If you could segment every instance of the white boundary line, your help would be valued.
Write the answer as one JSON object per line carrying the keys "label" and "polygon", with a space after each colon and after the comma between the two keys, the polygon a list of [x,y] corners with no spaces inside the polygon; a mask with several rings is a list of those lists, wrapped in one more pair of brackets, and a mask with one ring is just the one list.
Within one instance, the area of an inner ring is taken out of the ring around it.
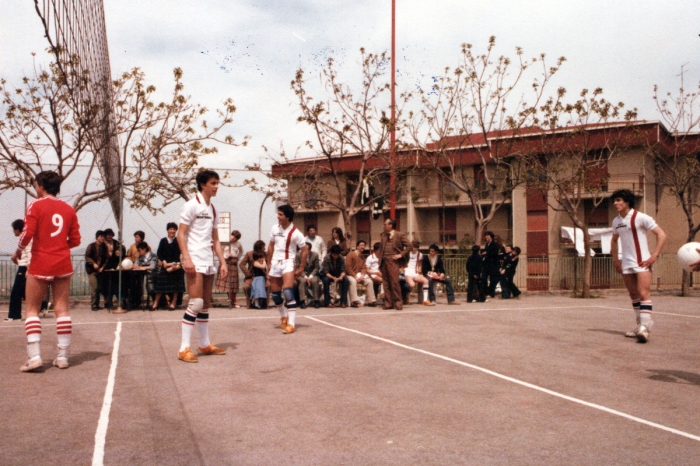
{"label": "white boundary line", "polygon": [[104,463],[105,444],[113,393],[115,383],[116,371],[118,363],[118,357],[120,342],[120,336],[122,325],[121,321],[116,324],[115,338],[112,355],[112,359],[103,403],[95,437],[95,445],[92,462],[92,466],[102,466]]}
{"label": "white boundary line", "polygon": [[[692,315],[672,313],[653,310],[652,315],[656,314],[663,315],[676,316],[681,317],[696,318],[700,319],[700,315]],[[608,309],[625,311],[629,311],[629,308],[624,308],[605,306],[593,306],[593,308]]]}
{"label": "white boundary line", "polygon": [[575,398],[526,382],[468,363],[424,350],[406,345],[387,339],[363,332],[333,324],[310,316],[303,316],[306,318],[325,325],[380,341],[405,349],[420,353],[470,368],[501,379],[513,383],[582,405],[609,413],[630,420],[694,440],[700,442],[700,436],[698,436],[649,421],[618,411],[599,405]]}

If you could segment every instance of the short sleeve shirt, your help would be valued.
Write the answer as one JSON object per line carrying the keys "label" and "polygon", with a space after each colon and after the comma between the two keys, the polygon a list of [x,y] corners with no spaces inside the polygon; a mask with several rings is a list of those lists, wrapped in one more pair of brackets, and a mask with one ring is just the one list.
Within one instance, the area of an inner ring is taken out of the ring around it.
{"label": "short sleeve shirt", "polygon": [[212,235],[213,229],[217,223],[217,215],[213,204],[207,204],[201,194],[197,193],[195,197],[186,202],[181,212],[180,223],[188,226],[187,237],[187,246],[192,261],[195,266],[213,266],[214,262],[213,245],[213,239]]}
{"label": "short sleeve shirt", "polygon": [[417,269],[418,260],[422,262],[422,255],[419,251],[414,254],[412,251],[409,255],[409,259],[406,268],[407,271],[415,272]]}
{"label": "short sleeve shirt", "polygon": [[285,230],[279,224],[272,227],[270,237],[270,242],[274,244],[272,260],[275,261],[294,259],[296,254],[297,248],[301,248],[305,246],[305,238],[302,232],[297,229],[292,222]]}
{"label": "short sleeve shirt", "polygon": [[615,234],[619,235],[621,248],[622,264],[623,269],[638,267],[651,256],[648,245],[647,238],[647,231],[652,230],[658,226],[653,218],[643,213],[631,209],[625,218],[618,215],[613,221],[612,227]]}
{"label": "short sleeve shirt", "polygon": [[370,254],[366,260],[366,266],[369,271],[374,272],[378,272],[379,270],[379,260],[376,255],[372,254]]}

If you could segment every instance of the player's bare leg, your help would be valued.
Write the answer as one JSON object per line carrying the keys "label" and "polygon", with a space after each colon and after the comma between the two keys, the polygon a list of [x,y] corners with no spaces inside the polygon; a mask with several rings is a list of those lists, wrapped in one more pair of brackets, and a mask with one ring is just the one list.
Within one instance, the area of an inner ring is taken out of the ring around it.
{"label": "player's bare leg", "polygon": [[[208,325],[209,309],[211,302],[211,292],[213,284],[214,275],[206,275],[199,273],[186,274],[187,285],[189,296],[187,308],[183,317],[182,326],[182,335],[181,346],[178,355],[179,359],[186,362],[197,362],[198,360],[190,348],[192,334],[195,327],[197,327],[199,339],[199,355],[224,355],[226,351],[210,344]],[[205,294],[204,290],[209,290]]]}
{"label": "player's bare leg", "polygon": [[623,280],[630,296],[637,320],[637,330],[624,333],[626,337],[636,337],[640,342],[645,343],[649,338],[649,334],[654,323],[651,316],[652,310],[652,304],[650,291],[653,277],[651,270],[634,274],[623,274]]}

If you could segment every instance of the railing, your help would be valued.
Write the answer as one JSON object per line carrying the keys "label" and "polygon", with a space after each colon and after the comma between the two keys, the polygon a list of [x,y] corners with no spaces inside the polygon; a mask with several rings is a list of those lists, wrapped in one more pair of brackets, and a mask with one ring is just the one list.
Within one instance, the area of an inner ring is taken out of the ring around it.
{"label": "railing", "polygon": [[[476,243],[473,234],[466,234],[459,230],[450,230],[448,229],[443,232],[442,230],[417,230],[407,233],[411,240],[415,239],[421,241],[421,249],[427,249],[430,244],[434,243],[441,247],[445,247],[452,249],[463,248],[462,254],[470,254],[472,245]],[[503,243],[508,244],[512,242],[512,230],[508,229],[488,229],[502,239]]]}

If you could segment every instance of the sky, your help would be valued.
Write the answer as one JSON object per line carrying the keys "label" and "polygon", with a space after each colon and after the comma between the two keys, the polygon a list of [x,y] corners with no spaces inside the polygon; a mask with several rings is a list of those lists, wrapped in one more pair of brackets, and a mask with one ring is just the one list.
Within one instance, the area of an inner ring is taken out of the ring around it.
{"label": "sky", "polygon": [[[312,97],[324,97],[318,76],[328,57],[333,57],[339,65],[341,79],[356,85],[360,46],[377,53],[391,50],[391,1],[370,0],[341,1],[329,0],[280,1],[230,0],[104,0],[112,75],[139,66],[164,100],[172,88],[172,69],[182,67],[186,94],[213,110],[228,96],[234,100],[238,109],[229,132],[236,138],[251,137],[248,147],[226,149],[203,164],[214,167],[240,169],[251,163],[265,160],[264,146],[277,150],[282,144],[289,154],[313,136],[307,127],[296,122],[298,113],[290,83],[297,69],[304,68]],[[655,83],[663,91],[678,91],[682,68],[686,89],[697,88],[700,78],[700,2],[684,0],[620,2],[602,1],[507,0],[495,1],[438,0],[433,2],[396,0],[397,90],[429,89],[434,77],[458,63],[461,43],[471,43],[477,53],[485,51],[490,36],[496,36],[498,54],[513,56],[517,45],[531,58],[544,52],[552,65],[560,55],[568,59],[550,87],[565,86],[573,96],[581,89],[602,87],[606,98],[638,109],[640,119],[659,120],[652,97]],[[33,69],[32,52],[38,52],[37,61],[45,60],[43,32],[32,1],[4,1],[0,18],[0,76],[15,84]],[[251,214],[256,216],[261,198],[238,192],[242,199],[251,199]],[[300,156],[313,155],[301,149]]]}

